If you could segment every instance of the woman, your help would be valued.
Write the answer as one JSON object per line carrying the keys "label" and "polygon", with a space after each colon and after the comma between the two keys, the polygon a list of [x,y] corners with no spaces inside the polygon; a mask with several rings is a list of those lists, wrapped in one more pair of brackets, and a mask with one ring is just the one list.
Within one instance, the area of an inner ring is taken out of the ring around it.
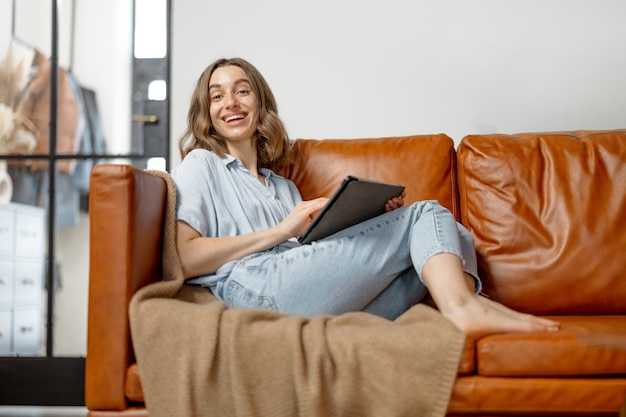
{"label": "woman", "polygon": [[179,142],[184,161],[171,172],[177,187],[177,247],[184,274],[189,283],[206,286],[229,306],[272,309],[300,315],[339,314],[349,311],[367,311],[393,320],[430,292],[441,313],[467,334],[485,334],[506,331],[538,331],[559,329],[556,322],[516,312],[479,295],[481,284],[477,276],[475,253],[471,236],[453,217],[450,212],[434,201],[424,201],[404,208],[403,194],[386,202],[387,213],[309,245],[299,245],[296,239],[308,226],[312,215],[325,205],[326,197],[303,202],[295,184],[273,172],[289,160],[289,141],[278,115],[274,97],[265,80],[254,66],[242,59],[219,59],[207,68],[197,82],[188,115],[188,128]]}

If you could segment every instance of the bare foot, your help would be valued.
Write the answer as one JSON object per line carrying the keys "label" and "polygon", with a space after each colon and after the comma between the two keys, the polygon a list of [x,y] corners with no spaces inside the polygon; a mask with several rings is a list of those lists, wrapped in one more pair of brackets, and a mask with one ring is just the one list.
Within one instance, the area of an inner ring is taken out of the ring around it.
{"label": "bare foot", "polygon": [[558,330],[560,326],[557,322],[518,312],[485,297],[474,293],[474,279],[469,275],[463,272],[460,258],[454,255],[446,253],[442,253],[431,257],[425,264],[422,270],[422,277],[442,315],[451,321],[469,336],[478,337],[494,333],[554,331]]}
{"label": "bare foot", "polygon": [[560,326],[558,322],[515,311],[501,304],[479,295],[474,296],[455,305],[448,305],[442,313],[447,318],[468,335],[475,337],[481,337],[489,334],[509,332],[527,332],[557,331]]}

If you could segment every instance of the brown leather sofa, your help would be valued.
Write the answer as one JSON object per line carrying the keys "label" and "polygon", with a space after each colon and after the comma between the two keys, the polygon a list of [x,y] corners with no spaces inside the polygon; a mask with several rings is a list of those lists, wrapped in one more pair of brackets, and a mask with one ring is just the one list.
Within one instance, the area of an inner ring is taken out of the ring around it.
{"label": "brown leather sofa", "polygon": [[[535,334],[500,334],[467,341],[448,411],[448,415],[617,416],[626,396],[626,130],[505,135],[474,135],[465,137],[456,150],[453,141],[444,134],[395,138],[336,140],[299,140],[295,142],[296,159],[284,174],[296,182],[305,199],[330,194],[346,174],[402,183],[407,186],[407,203],[423,199],[437,199],[454,213],[474,236],[485,294],[517,310],[555,318],[563,324],[559,332]],[[159,279],[165,188],[163,179],[128,166],[101,165],[94,168],[91,180],[91,242],[88,347],[86,362],[86,402],[90,416],[147,416],[129,330],[128,303],[137,289]]]}

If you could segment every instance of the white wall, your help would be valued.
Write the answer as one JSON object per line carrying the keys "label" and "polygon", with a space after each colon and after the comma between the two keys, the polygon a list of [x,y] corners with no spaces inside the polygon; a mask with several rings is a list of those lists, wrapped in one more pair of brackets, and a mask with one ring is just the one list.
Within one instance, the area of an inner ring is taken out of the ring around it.
{"label": "white wall", "polygon": [[76,0],[75,45],[74,72],[81,84],[96,91],[99,111],[102,119],[104,133],[107,140],[107,149],[110,153],[121,154],[130,152],[131,118],[132,59],[132,2],[125,0],[104,1],[84,0]]}
{"label": "white wall", "polygon": [[223,2],[197,2],[189,0],[175,0],[173,4],[173,26],[172,131],[173,149],[185,126],[188,101],[196,80],[206,65],[218,57],[242,56],[258,67],[267,79],[277,98],[282,117],[292,138],[368,137],[445,132],[458,142],[466,133],[507,133],[560,130],[626,128],[626,0],[453,0],[437,1],[415,0],[282,0]]}

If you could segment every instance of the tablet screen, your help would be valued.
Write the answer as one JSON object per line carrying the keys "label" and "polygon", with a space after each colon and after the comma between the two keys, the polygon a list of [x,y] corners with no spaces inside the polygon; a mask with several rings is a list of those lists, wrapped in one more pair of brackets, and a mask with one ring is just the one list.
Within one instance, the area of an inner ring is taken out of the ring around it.
{"label": "tablet screen", "polygon": [[340,186],[304,233],[298,240],[303,245],[323,238],[346,228],[385,213],[385,203],[391,198],[400,196],[405,187],[401,185],[387,183],[351,176],[347,176]]}

